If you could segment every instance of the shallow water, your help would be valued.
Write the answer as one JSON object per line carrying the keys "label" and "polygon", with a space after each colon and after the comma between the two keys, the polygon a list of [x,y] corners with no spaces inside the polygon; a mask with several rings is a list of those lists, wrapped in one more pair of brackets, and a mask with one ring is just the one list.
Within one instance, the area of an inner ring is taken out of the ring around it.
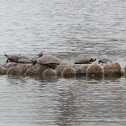
{"label": "shallow water", "polygon": [[[8,53],[6,54],[20,53],[31,57],[41,51],[45,54],[51,54],[55,55],[61,59],[63,63],[73,63],[76,57],[81,54],[85,54],[97,58],[97,63],[100,58],[106,57],[111,59],[115,62],[119,62],[122,67],[126,65],[125,63],[126,43],[125,45],[126,37],[126,18],[125,14],[126,10],[126,1],[122,0],[73,0],[50,0],[36,0],[38,1],[30,0],[1,0],[0,7],[0,41],[0,63],[5,63],[6,59],[3,54]],[[78,125],[87,126],[123,126],[126,122],[126,85],[125,87],[126,78],[100,78],[102,79],[76,78],[69,79],[61,78],[48,78],[44,80],[40,78],[18,77],[0,76],[0,102],[0,125],[15,126],[31,126],[49,125],[53,126],[56,125],[65,126],[69,125],[74,126]]]}

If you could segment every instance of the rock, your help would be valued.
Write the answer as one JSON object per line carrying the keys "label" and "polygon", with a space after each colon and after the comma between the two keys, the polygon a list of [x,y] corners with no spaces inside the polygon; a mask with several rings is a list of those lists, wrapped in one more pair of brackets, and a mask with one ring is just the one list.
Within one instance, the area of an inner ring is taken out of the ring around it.
{"label": "rock", "polygon": [[21,75],[22,73],[20,69],[16,66],[12,66],[8,69],[7,74],[10,75]]}
{"label": "rock", "polygon": [[39,74],[36,68],[32,67],[31,67],[27,69],[25,73],[25,75],[30,76],[34,76],[39,75]]}
{"label": "rock", "polygon": [[23,75],[24,75],[28,68],[32,67],[32,65],[30,64],[24,64],[20,63],[16,66],[21,70],[22,74]]}
{"label": "rock", "polygon": [[71,67],[65,67],[62,72],[61,75],[63,77],[74,77],[76,74],[75,70]]}
{"label": "rock", "polygon": [[49,67],[45,65],[43,65],[36,63],[38,64],[34,64],[36,65],[34,66],[37,71],[38,71],[39,75],[43,75],[41,74],[47,69],[49,69]]}
{"label": "rock", "polygon": [[60,77],[63,70],[66,66],[62,65],[57,65],[57,68],[55,69],[57,73],[58,77],[59,75]]}
{"label": "rock", "polygon": [[5,63],[3,66],[3,67],[8,69],[13,66],[17,66],[17,63],[13,62],[7,62],[9,63]]}
{"label": "rock", "polygon": [[0,67],[0,75],[5,75],[7,71],[7,69],[1,66]]}
{"label": "rock", "polygon": [[87,76],[93,77],[97,77],[95,76],[100,77],[103,75],[103,71],[100,65],[96,64],[91,64],[88,68],[86,72]]}
{"label": "rock", "polygon": [[44,77],[56,76],[57,74],[57,72],[53,69],[48,69],[44,70],[44,72],[42,74],[43,78]]}
{"label": "rock", "polygon": [[103,66],[104,76],[121,76],[122,74],[122,70],[119,64],[120,63],[108,63]]}

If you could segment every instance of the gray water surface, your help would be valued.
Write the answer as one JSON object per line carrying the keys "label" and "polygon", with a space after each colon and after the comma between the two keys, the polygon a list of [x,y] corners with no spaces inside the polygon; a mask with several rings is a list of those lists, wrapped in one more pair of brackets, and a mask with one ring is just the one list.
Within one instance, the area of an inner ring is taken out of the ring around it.
{"label": "gray water surface", "polygon": [[[19,53],[31,57],[41,51],[45,54],[51,54],[60,58],[63,63],[73,63],[76,57],[81,54],[85,54],[97,58],[96,62],[101,58],[105,57],[109,58],[115,62],[119,62],[122,67],[125,66],[126,55],[126,18],[125,14],[126,10],[126,0],[58,0],[0,0],[0,62],[3,63],[7,60],[4,56],[5,53],[10,54]],[[126,122],[126,78],[108,78],[90,79],[85,77],[68,79],[62,78],[49,78],[45,80],[38,78],[20,77],[0,76],[0,126],[7,126],[78,126],[76,125],[85,126],[125,126]]]}

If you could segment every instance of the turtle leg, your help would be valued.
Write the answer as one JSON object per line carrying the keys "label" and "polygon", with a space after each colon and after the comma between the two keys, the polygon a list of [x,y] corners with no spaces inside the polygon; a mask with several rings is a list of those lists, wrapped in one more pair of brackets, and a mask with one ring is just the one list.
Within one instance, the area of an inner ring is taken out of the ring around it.
{"label": "turtle leg", "polygon": [[32,65],[34,65],[38,62],[36,61],[34,61],[33,60]]}
{"label": "turtle leg", "polygon": [[54,64],[48,64],[47,66],[52,69],[55,69],[56,67],[56,65]]}
{"label": "turtle leg", "polygon": [[10,61],[7,59],[6,63],[8,63]]}

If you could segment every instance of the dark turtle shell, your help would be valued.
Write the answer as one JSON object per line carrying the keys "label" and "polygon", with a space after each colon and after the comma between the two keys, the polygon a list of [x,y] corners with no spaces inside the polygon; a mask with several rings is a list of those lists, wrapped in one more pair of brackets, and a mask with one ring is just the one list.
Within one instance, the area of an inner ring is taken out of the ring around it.
{"label": "dark turtle shell", "polygon": [[39,63],[39,64],[48,66],[50,68],[55,69],[57,64],[58,66],[61,62],[60,59],[57,58],[57,57],[50,55],[45,55],[37,59],[37,63]]}
{"label": "dark turtle shell", "polygon": [[18,62],[18,56],[21,54],[11,54],[7,55],[9,54],[4,54],[7,58],[7,63],[8,61],[13,62]]}
{"label": "dark turtle shell", "polygon": [[80,56],[76,59],[74,64],[89,64],[95,61],[96,59],[91,58],[88,56],[80,55],[82,56]]}
{"label": "dark turtle shell", "polygon": [[19,59],[18,62],[21,63],[32,63],[30,59]]}
{"label": "dark turtle shell", "polygon": [[20,56],[19,54],[18,59],[29,59],[30,60],[27,56],[21,55]]}
{"label": "dark turtle shell", "polygon": [[50,55],[45,55],[37,59],[37,63],[45,65],[48,64],[56,64],[57,65],[61,63],[60,59],[57,58],[57,57]]}
{"label": "dark turtle shell", "polygon": [[112,63],[112,60],[111,60],[107,58],[102,58],[104,59],[100,59],[99,62],[100,63]]}

